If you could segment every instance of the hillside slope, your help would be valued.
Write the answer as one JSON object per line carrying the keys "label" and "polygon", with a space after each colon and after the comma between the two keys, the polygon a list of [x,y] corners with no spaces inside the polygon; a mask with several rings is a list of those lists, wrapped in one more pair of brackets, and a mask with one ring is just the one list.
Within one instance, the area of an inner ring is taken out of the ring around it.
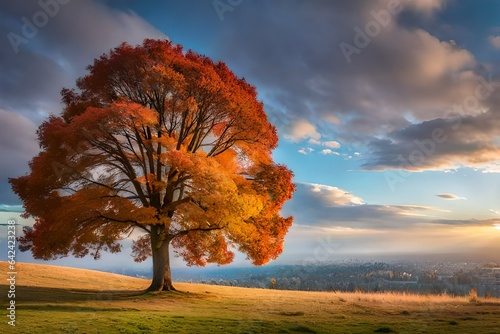
{"label": "hillside slope", "polygon": [[[178,292],[160,293],[144,293],[143,290],[150,284],[148,280],[88,270],[35,264],[17,263],[16,268],[17,272],[15,297],[16,305],[16,330],[7,324],[8,318],[1,315],[0,333],[201,333],[378,333],[497,333],[500,326],[500,301],[493,299],[471,302],[466,298],[453,298],[449,296],[414,296],[410,295],[284,291],[215,286],[199,284],[177,283]],[[6,280],[1,280],[0,294],[6,297],[9,289]],[[0,262],[0,269],[6,274],[8,268],[6,262]]]}

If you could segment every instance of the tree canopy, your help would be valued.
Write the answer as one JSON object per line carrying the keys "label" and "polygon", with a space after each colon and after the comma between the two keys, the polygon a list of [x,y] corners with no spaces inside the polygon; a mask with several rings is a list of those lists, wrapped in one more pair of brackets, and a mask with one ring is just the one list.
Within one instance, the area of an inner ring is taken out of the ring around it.
{"label": "tree canopy", "polygon": [[276,129],[268,120],[254,87],[230,71],[224,63],[217,62],[164,40],[145,40],[143,45],[131,46],[125,43],[97,59],[88,68],[88,74],[77,80],[77,90],[62,89],[62,98],[65,108],[60,116],[51,116],[39,127],[38,136],[41,151],[30,163],[30,174],[10,180],[14,190],[23,201],[26,215],[36,219],[33,228],[25,228],[24,236],[19,239],[21,250],[30,250],[35,258],[52,259],[72,254],[77,257],[91,255],[97,259],[103,251],[120,252],[122,239],[134,237],[133,256],[136,262],[153,255],[153,282],[149,290],[171,289],[169,246],[190,265],[227,264],[233,260],[235,249],[247,254],[252,263],[260,265],[277,258],[283,249],[284,237],[292,223],[292,217],[281,217],[280,210],[293,193],[292,173],[285,166],[274,163],[271,154],[278,141]]}

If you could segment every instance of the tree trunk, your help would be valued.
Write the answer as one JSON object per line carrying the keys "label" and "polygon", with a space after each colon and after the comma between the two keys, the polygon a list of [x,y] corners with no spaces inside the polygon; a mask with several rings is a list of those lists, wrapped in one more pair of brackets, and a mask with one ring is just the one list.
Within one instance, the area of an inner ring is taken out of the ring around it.
{"label": "tree trunk", "polygon": [[170,291],[175,290],[172,284],[172,280],[170,266],[169,249],[170,243],[170,239],[161,240],[160,236],[157,232],[158,228],[153,228],[151,235],[151,241],[153,265],[153,277],[152,282],[147,291]]}

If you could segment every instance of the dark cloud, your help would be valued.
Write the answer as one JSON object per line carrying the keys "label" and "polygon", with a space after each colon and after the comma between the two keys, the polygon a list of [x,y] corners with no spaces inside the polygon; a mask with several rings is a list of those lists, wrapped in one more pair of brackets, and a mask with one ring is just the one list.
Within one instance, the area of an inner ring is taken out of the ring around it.
{"label": "dark cloud", "polygon": [[[221,57],[250,77],[250,81],[258,86],[265,98],[266,107],[282,134],[297,140],[291,136],[298,123],[309,122],[313,127],[308,133],[319,133],[322,140],[336,140],[360,149],[368,149],[365,169],[378,170],[401,168],[398,156],[407,157],[415,148],[415,140],[431,139],[433,129],[440,128],[446,132],[447,141],[436,148],[431,156],[405,169],[414,170],[441,169],[456,166],[484,167],[489,163],[498,159],[498,145],[491,129],[498,128],[499,118],[495,107],[500,101],[496,88],[487,84],[491,68],[479,62],[472,53],[449,40],[442,40],[415,25],[405,25],[404,19],[409,15],[391,15],[387,24],[381,27],[364,47],[358,46],[358,52],[351,55],[349,64],[339,44],[344,43],[355,46],[356,28],[365,29],[367,23],[376,21],[374,13],[387,12],[389,1],[366,1],[346,2],[316,1],[312,3],[297,2],[293,4],[278,1],[262,3],[257,1],[238,8],[230,14],[236,18],[224,24],[234,25],[220,37]],[[432,14],[444,8],[444,1],[402,2],[405,11],[432,21]],[[455,116],[462,118],[460,128],[455,127]],[[257,17],[259,24],[254,24]]]}
{"label": "dark cloud", "polygon": [[412,124],[402,129],[390,133],[384,138],[371,140],[368,145],[369,157],[363,167],[370,170],[404,169],[410,171],[415,171],[449,169],[454,169],[462,166],[480,168],[489,168],[500,160],[500,148],[498,144],[496,132],[500,124],[500,119],[492,110],[476,116],[452,117],[444,119],[440,118],[416,124]]}
{"label": "dark cloud", "polygon": [[[72,1],[45,9],[36,1],[2,3],[0,26],[0,35],[9,37],[4,38],[0,50],[0,71],[2,78],[0,85],[0,108],[25,114],[38,123],[50,113],[60,113],[60,101],[59,92],[64,87],[73,87],[76,79],[84,73],[86,67],[98,56],[125,41],[135,44],[140,43],[146,37],[155,38],[166,37],[133,12],[123,12],[109,8],[94,1]],[[43,1],[42,3],[60,3],[55,1]]]}
{"label": "dark cloud", "polygon": [[38,151],[38,146],[36,142],[36,127],[33,122],[21,115],[16,113],[7,111],[0,109],[0,154],[2,158],[0,160],[0,204],[13,204],[17,202],[17,198],[10,190],[10,184],[7,183],[8,178],[22,175],[28,171],[28,163],[31,159]]}
{"label": "dark cloud", "polygon": [[[354,43],[355,27],[363,27],[368,22],[374,20],[369,11],[387,10],[387,1],[369,1],[343,2],[317,1],[312,4],[297,3],[295,7],[283,2],[268,2],[266,6],[255,5],[236,12],[238,27],[222,38],[226,58],[244,68],[257,80],[259,85],[273,90],[273,97],[277,105],[282,105],[296,115],[320,116],[327,114],[359,116],[350,121],[360,123],[365,113],[371,112],[370,121],[379,117],[389,126],[392,121],[397,126],[402,125],[401,120],[391,120],[394,107],[409,106],[403,100],[409,89],[419,88],[420,93],[442,98],[434,86],[452,82],[433,81],[429,79],[442,79],[448,70],[459,70],[475,66],[473,58],[468,52],[439,41],[423,31],[406,31],[397,27],[394,18],[360,53],[353,56],[352,63],[348,64],[339,46],[341,42]],[[259,16],[259,25],[242,24]],[[232,48],[236,44],[243,44],[237,48]],[[434,65],[428,64],[431,59]],[[398,114],[403,110],[397,109]],[[443,73],[439,70],[441,65]]]}
{"label": "dark cloud", "polygon": [[[0,18],[0,35],[3,36],[0,49],[0,137],[0,203],[12,204],[18,201],[10,190],[7,178],[22,175],[28,171],[27,163],[38,151],[36,140],[36,127],[50,114],[58,114],[61,110],[59,91],[64,87],[73,87],[76,79],[84,74],[86,66],[103,53],[125,41],[134,44],[141,43],[144,38],[166,38],[164,34],[151,26],[135,13],[119,11],[93,1],[74,1],[45,9],[41,6],[39,1],[27,1],[17,2],[5,1],[1,3]],[[53,1],[45,1],[44,3],[60,3]]]}

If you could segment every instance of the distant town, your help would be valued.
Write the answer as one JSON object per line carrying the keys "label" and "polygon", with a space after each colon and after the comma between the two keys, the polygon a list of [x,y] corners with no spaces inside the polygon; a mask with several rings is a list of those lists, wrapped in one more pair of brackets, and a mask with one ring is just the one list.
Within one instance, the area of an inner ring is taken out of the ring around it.
{"label": "distant town", "polygon": [[445,294],[457,296],[469,295],[471,289],[475,289],[479,297],[500,297],[500,267],[497,263],[441,262],[417,262],[405,261],[389,263],[381,262],[366,262],[354,260],[349,260],[319,265],[300,265],[270,266],[247,268],[220,268],[208,269],[196,272],[180,270],[176,270],[177,281],[230,286],[277,289],[285,290],[365,292],[386,292],[390,291],[420,294]]}

